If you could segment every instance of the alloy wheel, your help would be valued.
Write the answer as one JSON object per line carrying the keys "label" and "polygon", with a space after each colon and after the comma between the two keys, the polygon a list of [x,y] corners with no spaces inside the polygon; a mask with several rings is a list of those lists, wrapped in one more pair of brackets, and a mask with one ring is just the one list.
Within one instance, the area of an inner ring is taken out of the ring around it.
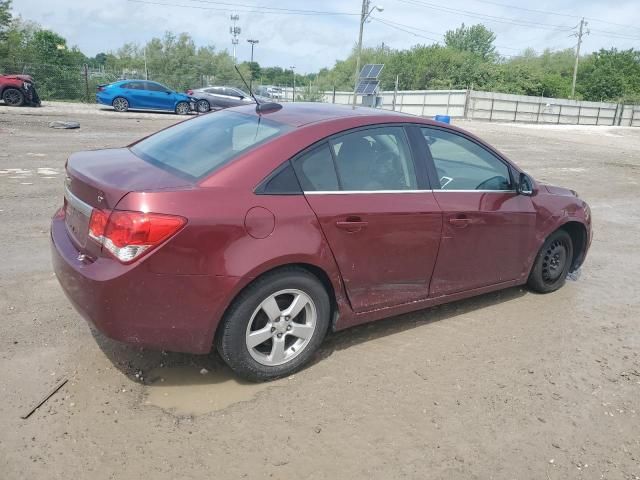
{"label": "alloy wheel", "polygon": [[19,91],[15,89],[9,89],[4,93],[3,98],[6,104],[10,106],[18,106],[22,104],[23,100],[23,94]]}
{"label": "alloy wheel", "polygon": [[189,113],[190,109],[189,105],[185,102],[181,102],[183,103],[179,103],[176,107],[176,113],[180,115],[185,115]]}
{"label": "alloy wheel", "polygon": [[114,109],[118,111],[123,112],[127,110],[129,105],[127,100],[123,98],[117,98],[113,101],[113,105]]}
{"label": "alloy wheel", "polygon": [[281,365],[290,361],[301,353],[308,345],[315,331],[317,322],[317,309],[311,297],[303,291],[295,289],[285,289],[272,294],[262,301],[253,313],[247,326],[245,339],[247,348],[252,358],[262,365],[271,366]]}
{"label": "alloy wheel", "polygon": [[205,113],[209,111],[210,109],[210,105],[208,101],[206,100],[199,100],[196,105],[197,107],[197,111],[200,113]]}

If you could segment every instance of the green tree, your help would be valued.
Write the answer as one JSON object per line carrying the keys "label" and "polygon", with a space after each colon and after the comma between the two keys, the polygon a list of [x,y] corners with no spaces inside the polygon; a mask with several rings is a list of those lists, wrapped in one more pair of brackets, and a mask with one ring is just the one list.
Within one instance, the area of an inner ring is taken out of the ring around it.
{"label": "green tree", "polygon": [[11,11],[12,0],[0,0],[0,40],[6,39],[6,33],[11,23],[12,18]]}
{"label": "green tree", "polygon": [[455,30],[450,30],[445,33],[445,46],[458,50],[470,52],[477,55],[486,60],[490,60],[494,59],[496,55],[494,43],[496,37],[494,33],[481,24],[473,25],[467,28],[464,23],[460,27]]}

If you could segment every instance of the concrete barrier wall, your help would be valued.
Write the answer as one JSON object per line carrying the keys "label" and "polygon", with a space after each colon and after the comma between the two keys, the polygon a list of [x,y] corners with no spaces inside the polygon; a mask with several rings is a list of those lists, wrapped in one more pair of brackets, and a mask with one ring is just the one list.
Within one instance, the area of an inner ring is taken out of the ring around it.
{"label": "concrete barrier wall", "polygon": [[[508,94],[493,92],[458,90],[422,90],[418,91],[399,91],[394,95],[394,91],[383,91],[378,94],[383,98],[381,108],[394,110],[411,114],[430,117],[440,114],[458,118],[466,118],[476,120],[531,123],[640,126],[640,106],[627,105],[605,102],[594,102]],[[324,93],[324,102],[340,104],[351,104],[353,92],[337,91]],[[361,104],[361,97],[357,96],[357,104]]]}

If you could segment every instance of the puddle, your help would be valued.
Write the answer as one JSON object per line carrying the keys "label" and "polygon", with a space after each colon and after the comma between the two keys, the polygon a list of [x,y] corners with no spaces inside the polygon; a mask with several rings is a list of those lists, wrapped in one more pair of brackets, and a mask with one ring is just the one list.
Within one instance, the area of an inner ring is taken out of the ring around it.
{"label": "puddle", "polygon": [[153,370],[146,375],[153,383],[147,387],[147,393],[144,401],[144,405],[153,405],[180,415],[199,415],[223,409],[239,402],[252,400],[260,392],[279,385],[283,380],[265,383],[252,383],[237,379],[228,369],[222,369],[204,374],[200,374],[200,368],[193,366],[158,368]]}

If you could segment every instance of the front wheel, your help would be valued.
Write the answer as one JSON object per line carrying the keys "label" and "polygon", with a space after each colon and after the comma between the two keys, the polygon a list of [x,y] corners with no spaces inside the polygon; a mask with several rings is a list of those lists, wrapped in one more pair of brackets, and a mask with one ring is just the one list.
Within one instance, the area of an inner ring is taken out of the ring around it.
{"label": "front wheel", "polygon": [[222,358],[238,375],[253,381],[266,381],[289,375],[297,370],[310,360],[320,345],[327,331],[330,317],[330,300],[324,287],[316,277],[305,270],[296,268],[287,268],[263,276],[245,290],[234,302],[226,314],[217,336],[217,349]]}
{"label": "front wheel", "polygon": [[564,284],[573,259],[573,244],[570,236],[565,230],[558,230],[548,237],[540,250],[536,259],[528,280],[528,286],[533,290],[540,293],[550,293],[560,288]]}
{"label": "front wheel", "polygon": [[201,99],[197,101],[196,106],[198,112],[201,113],[205,113],[209,112],[211,108],[210,104],[207,100],[203,99]]}
{"label": "front wheel", "polygon": [[176,114],[181,115],[187,115],[190,111],[190,106],[188,102],[179,102],[176,106],[175,110]]}
{"label": "front wheel", "polygon": [[12,88],[8,88],[3,91],[2,97],[6,105],[11,106],[22,106],[25,101],[25,97],[23,93],[18,89]]}

